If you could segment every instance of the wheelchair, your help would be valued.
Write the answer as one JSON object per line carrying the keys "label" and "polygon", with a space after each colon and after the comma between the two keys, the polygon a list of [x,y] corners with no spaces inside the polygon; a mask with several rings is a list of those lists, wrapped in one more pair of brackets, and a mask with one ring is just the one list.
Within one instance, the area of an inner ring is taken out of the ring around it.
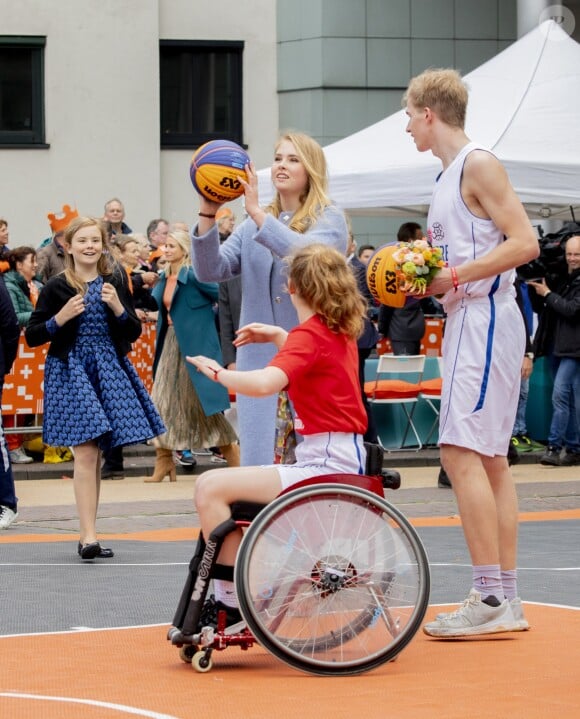
{"label": "wheelchair", "polygon": [[[167,639],[180,649],[180,658],[201,673],[212,669],[214,653],[235,645],[246,651],[256,642],[292,668],[316,675],[354,675],[368,671],[396,658],[419,629],[428,605],[430,582],[428,560],[420,538],[403,514],[384,499],[384,488],[398,488],[401,479],[397,472],[382,472],[382,449],[373,445],[366,464],[374,474],[359,475],[339,474],[318,476],[295,484],[266,506],[239,502],[232,505],[232,518],[218,526],[207,540],[200,534],[187,579]],[[199,625],[211,578],[234,579],[242,622],[226,627],[226,612],[218,611],[217,628]],[[215,562],[225,535],[241,527],[244,531],[234,571]]]}

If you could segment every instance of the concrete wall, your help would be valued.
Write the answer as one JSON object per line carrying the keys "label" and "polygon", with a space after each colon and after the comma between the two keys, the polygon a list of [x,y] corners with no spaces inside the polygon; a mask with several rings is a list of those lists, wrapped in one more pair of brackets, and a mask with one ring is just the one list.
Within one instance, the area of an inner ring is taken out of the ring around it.
{"label": "concrete wall", "polygon": [[276,83],[275,4],[268,0],[246,0],[242,3],[220,0],[208,4],[185,0],[0,0],[1,35],[46,35],[45,68],[46,149],[0,149],[0,215],[9,219],[10,245],[37,244],[50,233],[46,213],[59,210],[64,203],[76,205],[80,213],[102,215],[104,202],[114,195],[122,199],[126,207],[127,221],[135,231],[143,231],[151,218],[162,215],[171,220],[192,220],[198,204],[187,174],[192,150],[161,150],[159,136],[159,39],[244,40],[244,140],[259,167],[270,162],[278,127]]}

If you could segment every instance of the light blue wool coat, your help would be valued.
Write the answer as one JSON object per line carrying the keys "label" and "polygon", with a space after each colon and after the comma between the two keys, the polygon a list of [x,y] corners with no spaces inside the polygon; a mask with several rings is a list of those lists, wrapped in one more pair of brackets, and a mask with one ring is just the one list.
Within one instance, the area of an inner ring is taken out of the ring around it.
{"label": "light blue wool coat", "polygon": [[[202,282],[223,281],[241,274],[242,294],[240,326],[253,322],[277,325],[289,330],[299,322],[286,288],[286,277],[283,259],[299,247],[315,243],[323,243],[333,246],[342,253],[346,252],[348,230],[343,212],[334,205],[325,209],[317,223],[304,234],[293,231],[271,215],[267,215],[261,229],[250,219],[245,220],[221,245],[216,224],[205,235],[197,236],[197,225],[192,230],[192,262],[197,276]],[[272,464],[274,456],[275,428],[277,397],[257,398],[238,395],[237,399],[241,460],[243,466]],[[275,345],[268,344],[252,344],[239,348],[236,361],[238,370],[246,370],[265,367],[276,353]]]}

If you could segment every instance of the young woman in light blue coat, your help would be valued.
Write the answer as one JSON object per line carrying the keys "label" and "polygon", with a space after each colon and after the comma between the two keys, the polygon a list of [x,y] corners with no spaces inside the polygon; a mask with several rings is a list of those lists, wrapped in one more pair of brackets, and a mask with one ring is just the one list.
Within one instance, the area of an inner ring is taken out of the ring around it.
{"label": "young woman in light blue coat", "polygon": [[[283,259],[299,247],[314,243],[325,243],[346,254],[348,232],[344,213],[332,204],[327,194],[327,169],[323,150],[316,141],[302,133],[288,132],[281,136],[276,146],[271,175],[276,194],[271,204],[263,208],[259,205],[257,176],[253,164],[247,167],[248,182],[244,182],[245,206],[248,218],[220,245],[215,216],[219,204],[200,197],[199,221],[192,231],[192,263],[200,281],[224,281],[241,274],[242,289],[241,326],[251,322],[278,325],[288,331],[299,323],[287,291]],[[239,396],[237,400],[242,465],[271,464],[274,456],[277,404],[277,397],[259,398]],[[239,348],[236,360],[238,370],[262,369],[272,358],[276,350],[269,344],[252,344]]]}

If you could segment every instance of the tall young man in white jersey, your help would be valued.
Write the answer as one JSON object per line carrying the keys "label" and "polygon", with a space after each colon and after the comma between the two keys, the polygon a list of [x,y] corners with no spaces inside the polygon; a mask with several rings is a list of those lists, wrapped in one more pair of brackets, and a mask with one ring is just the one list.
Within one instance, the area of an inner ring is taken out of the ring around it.
{"label": "tall young man in white jersey", "polygon": [[428,70],[411,80],[404,99],[408,121],[407,128],[420,152],[429,150],[442,161],[443,169],[437,179],[428,218],[428,234],[433,244],[442,248],[448,266],[440,271],[429,288],[432,295],[440,295],[447,317],[443,347],[444,373],[440,420],[440,447],[442,464],[452,482],[473,567],[473,586],[462,606],[453,613],[441,615],[423,627],[426,634],[437,637],[484,635],[529,628],[517,592],[517,495],[506,457],[517,407],[520,372],[525,340],[523,321],[515,300],[513,269],[539,255],[539,246],[532,227],[501,163],[494,155],[469,140],[464,130],[468,90],[456,70]]}

